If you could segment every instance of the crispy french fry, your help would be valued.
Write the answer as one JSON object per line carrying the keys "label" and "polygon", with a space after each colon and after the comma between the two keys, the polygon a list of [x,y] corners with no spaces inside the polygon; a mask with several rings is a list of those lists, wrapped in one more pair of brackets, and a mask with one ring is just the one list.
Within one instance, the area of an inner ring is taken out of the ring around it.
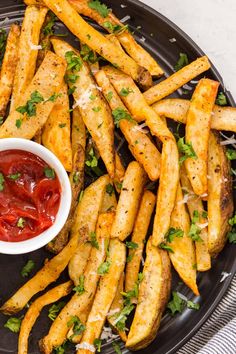
{"label": "crispy french fry", "polygon": [[[120,277],[124,270],[126,257],[126,252],[125,245],[117,239],[113,239],[110,241],[109,252],[109,256],[107,257],[107,261],[110,265],[108,272],[101,277],[99,285],[97,289],[92,307],[87,320],[86,327],[81,340],[81,343],[85,342],[91,345],[93,345],[95,339],[100,337],[102,330],[104,324],[108,313],[116,294],[117,289],[119,282]],[[86,354],[91,351],[84,349],[78,349],[76,354]]]}
{"label": "crispy french fry", "polygon": [[62,163],[64,167],[68,172],[72,172],[72,152],[70,132],[70,122],[69,105],[69,101],[67,93],[67,86],[65,82],[63,82],[62,86],[57,98],[55,98],[55,103],[53,108],[46,122],[43,130],[42,139],[43,145],[53,152],[59,159]]}
{"label": "crispy french fry", "polygon": [[[201,242],[197,241],[195,243],[196,257],[197,271],[208,271],[211,267],[211,259],[208,248],[208,236],[207,223],[208,225],[207,219],[204,215],[204,208],[202,200],[194,194],[191,184],[187,176],[186,170],[182,164],[180,171],[181,186],[183,191],[188,194],[187,205],[189,212],[191,218],[193,218],[194,211],[197,211],[199,216],[199,223],[201,227],[201,231],[199,236],[200,236],[202,240]],[[206,227],[203,227],[205,223]]]}
{"label": "crispy french fry", "polygon": [[106,35],[106,36],[110,41],[116,45],[122,50],[123,50],[123,49],[120,43],[118,38],[117,38],[115,34],[108,34],[110,35]]}
{"label": "crispy french fry", "polygon": [[124,178],[122,188],[117,206],[115,219],[112,226],[111,237],[113,238],[118,237],[121,241],[125,240],[132,231],[135,220],[138,210],[139,204],[142,194],[145,181],[145,174],[142,168],[137,162],[133,161],[128,166]]}
{"label": "crispy french fry", "polygon": [[[82,198],[77,207],[75,213],[74,218],[74,222],[71,231],[71,236],[74,237],[74,236],[79,237],[83,236],[89,239],[91,233],[95,231],[98,215],[102,207],[103,200],[106,188],[106,186],[109,182],[109,176],[105,175],[98,179],[88,187],[84,191]],[[79,281],[79,276],[77,276],[77,271],[82,263],[82,258],[84,264],[90,255],[91,245],[87,244],[82,250],[81,247],[77,249],[74,255],[69,263],[69,273],[70,277],[76,285]]]}
{"label": "crispy french fry", "polygon": [[[104,213],[99,216],[96,232],[96,235],[98,244],[98,248],[94,247],[92,249],[91,254],[84,273],[84,287],[85,291],[81,294],[74,294],[70,301],[65,306],[61,311],[53,323],[46,337],[41,340],[40,347],[45,354],[51,353],[53,349],[63,343],[70,329],[67,324],[73,316],[78,316],[82,321],[83,314],[87,314],[84,318],[86,323],[87,318],[86,317],[90,310],[97,287],[97,283],[99,279],[98,268],[104,261],[106,257],[106,251],[105,243],[109,246],[110,231],[111,225],[114,217],[114,213]],[[75,340],[76,336],[71,339]]]}
{"label": "crispy french fry", "polygon": [[146,190],[143,195],[140,205],[138,213],[136,219],[133,232],[132,234],[131,241],[137,245],[137,248],[133,249],[129,249],[129,255],[130,259],[126,266],[125,279],[125,288],[126,292],[134,289],[135,284],[138,279],[138,275],[142,258],[142,255],[144,247],[144,243],[147,233],[151,217],[155,206],[156,198],[154,194],[150,191]]}
{"label": "crispy french fry", "polygon": [[[129,148],[135,158],[143,167],[151,180],[158,180],[160,173],[160,164],[161,156],[159,152],[148,136],[139,127],[135,122],[126,119],[122,119],[119,124],[120,128],[126,139],[129,145]],[[129,115],[128,111],[120,99],[111,83],[103,70],[100,70],[95,76],[98,83],[100,87],[102,87],[103,92],[112,110],[121,109],[125,111]],[[123,88],[127,88],[124,85]],[[122,85],[120,82],[120,86]]]}
{"label": "crispy french fry", "polygon": [[207,167],[208,145],[210,129],[210,123],[213,109],[219,85],[219,83],[215,81],[207,79],[201,79],[196,87],[192,97],[186,120],[186,133],[185,137],[186,143],[191,143],[196,156],[195,158],[187,158],[185,162],[186,170],[195,194],[200,196],[207,193]]}
{"label": "crispy french fry", "polygon": [[72,74],[78,76],[75,83],[71,84],[75,89],[73,95],[76,102],[74,106],[78,106],[84,122],[90,133],[106,166],[106,167],[109,174],[113,179],[115,166],[114,161],[114,136],[113,132],[114,128],[112,116],[109,108],[105,100],[102,96],[98,89],[87,65],[83,63],[77,51],[67,43],[58,39],[53,39],[52,42],[55,52],[63,58],[65,58],[67,52],[72,52],[77,56],[79,61],[81,61],[81,68]]}
{"label": "crispy french fry", "polygon": [[5,116],[7,106],[12,92],[15,73],[18,60],[18,52],[20,32],[20,26],[16,24],[13,24],[10,29],[7,40],[5,52],[1,69],[0,82],[0,116],[3,117]]}
{"label": "crispy french fry", "polygon": [[52,49],[51,41],[50,40],[51,34],[48,34],[44,32],[45,28],[53,19],[54,15],[52,12],[48,12],[45,18],[45,20],[42,27],[39,40],[39,44],[41,47],[41,49],[39,49],[37,58],[36,67],[36,71],[44,59],[47,52],[47,51]]}
{"label": "crispy french fry", "polygon": [[175,269],[185,284],[193,291],[195,295],[199,295],[198,288],[196,282],[196,271],[195,266],[196,262],[195,251],[194,245],[192,239],[188,235],[190,227],[190,223],[189,216],[186,210],[185,204],[183,202],[183,195],[180,184],[179,185],[177,191],[176,201],[174,209],[171,216],[171,222],[170,226],[175,229],[182,230],[184,235],[181,237],[175,237],[172,241],[167,243],[171,248],[174,252],[169,252],[170,259]]}
{"label": "crispy french fry", "polygon": [[118,153],[116,151],[115,153],[115,169],[114,184],[117,192],[120,193],[124,176],[125,174],[125,169],[123,165],[120,157]]}
{"label": "crispy french fry", "polygon": [[67,295],[71,292],[73,283],[70,281],[59,285],[50,290],[43,295],[36,299],[30,306],[22,321],[20,329],[19,337],[18,342],[18,354],[28,354],[28,338],[33,327],[43,308],[44,307],[59,300],[61,298]]}
{"label": "crispy french fry", "polygon": [[42,144],[42,129],[39,129],[34,136],[32,140],[38,143],[38,144]]}
{"label": "crispy french fry", "polygon": [[19,50],[18,55],[19,59],[16,70],[14,81],[13,91],[12,95],[11,102],[10,112],[13,112],[18,105],[19,102],[21,102],[21,96],[24,95],[25,91],[33,78],[35,73],[37,57],[38,53],[38,48],[40,33],[41,28],[44,22],[48,9],[44,7],[39,8],[35,6],[27,6],[24,17],[19,43]]}
{"label": "crispy french fry", "polygon": [[[187,113],[189,109],[190,105],[190,100],[172,98],[170,99],[164,99],[156,103],[152,106],[156,113],[162,116],[163,115],[176,121],[181,123],[186,124],[187,117]],[[213,109],[210,125],[211,129],[220,130],[226,130],[236,132],[236,107],[223,107],[215,105]]]}
{"label": "crispy french fry", "polygon": [[208,233],[208,245],[209,251],[212,256],[216,256],[223,248],[227,239],[227,233],[230,228],[228,221],[233,212],[232,179],[230,173],[230,165],[225,153],[225,148],[220,143],[219,136],[215,133],[211,132],[210,134],[208,156]]}
{"label": "crispy french fry", "polygon": [[[43,290],[50,284],[58,279],[58,278],[61,273],[66,267],[68,263],[76,249],[78,242],[78,238],[73,236],[65,248],[57,255],[48,261],[36,274],[27,282],[6,302],[3,305],[0,309],[4,314],[13,314],[18,312],[24,308],[27,303],[34,295]],[[80,239],[79,242],[83,242]]]}
{"label": "crispy french fry", "polygon": [[144,96],[148,104],[152,104],[171,94],[188,82],[209,69],[211,65],[207,57],[204,56],[199,58],[175,73],[170,76],[166,79],[159,83],[155,85],[144,93]]}
{"label": "crispy french fry", "polygon": [[139,291],[138,302],[135,313],[126,344],[126,347],[132,350],[138,350],[143,348],[150,344],[155,337],[160,324],[161,318],[170,294],[171,280],[171,272],[170,261],[167,253],[154,246],[151,240],[149,240],[147,245],[145,265],[144,266],[143,273],[144,277],[139,287]]}
{"label": "crispy french fry", "polygon": [[66,68],[65,61],[56,55],[50,52],[48,52],[43,62],[27,89],[18,100],[17,107],[25,106],[30,99],[32,94],[39,93],[43,97],[44,101],[36,104],[36,111],[35,116],[31,116],[30,120],[26,113],[24,115],[16,110],[13,110],[0,128],[0,138],[17,137],[28,139],[32,139],[36,133],[46,122],[55,102],[49,101],[45,102],[45,100],[58,93],[62,84]]}
{"label": "crispy french fry", "polygon": [[86,129],[81,115],[78,107],[77,107],[73,110],[72,127],[72,131],[71,135],[72,141],[72,149],[73,157],[76,152],[79,144],[83,149],[85,152],[86,144]]}
{"label": "crispy french fry", "polygon": [[118,330],[116,327],[115,321],[114,314],[119,313],[123,308],[124,307],[123,302],[123,298],[122,293],[124,290],[124,273],[122,273],[120,278],[116,293],[108,314],[107,319],[108,322],[113,329],[114,331],[118,333],[123,342],[126,342],[127,338],[126,332]]}

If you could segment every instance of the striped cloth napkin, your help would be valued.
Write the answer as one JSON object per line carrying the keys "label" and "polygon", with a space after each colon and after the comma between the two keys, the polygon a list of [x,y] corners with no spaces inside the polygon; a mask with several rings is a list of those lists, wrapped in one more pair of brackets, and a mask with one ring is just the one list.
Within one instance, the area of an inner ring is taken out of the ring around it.
{"label": "striped cloth napkin", "polygon": [[210,317],[197,333],[175,354],[236,354],[236,278],[235,276],[226,294],[218,306]]}

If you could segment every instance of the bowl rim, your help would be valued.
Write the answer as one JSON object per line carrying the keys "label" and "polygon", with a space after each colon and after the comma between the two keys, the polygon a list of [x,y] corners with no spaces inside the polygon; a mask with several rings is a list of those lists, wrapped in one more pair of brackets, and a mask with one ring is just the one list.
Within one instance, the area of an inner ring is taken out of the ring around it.
{"label": "bowl rim", "polygon": [[27,240],[15,242],[0,241],[0,253],[12,255],[23,254],[34,251],[44,246],[48,243],[60,232],[66,221],[69,214],[71,203],[72,195],[70,182],[66,171],[59,159],[49,150],[45,147],[33,141],[21,138],[4,138],[0,140],[0,151],[11,150],[20,150],[30,152],[44,160],[48,165],[54,169],[61,186],[61,198],[58,211],[54,223],[47,229],[38,235]]}

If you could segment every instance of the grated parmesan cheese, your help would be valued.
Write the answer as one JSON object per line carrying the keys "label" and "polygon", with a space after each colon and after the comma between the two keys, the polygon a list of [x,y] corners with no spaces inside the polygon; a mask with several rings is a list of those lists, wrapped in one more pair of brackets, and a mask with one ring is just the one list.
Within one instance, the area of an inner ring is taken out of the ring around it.
{"label": "grated parmesan cheese", "polygon": [[130,130],[135,131],[139,131],[145,134],[148,134],[149,132],[149,131],[142,128],[145,128],[147,126],[146,123],[143,123],[139,125],[138,124],[131,128],[133,129]]}
{"label": "grated parmesan cheese", "polygon": [[121,8],[126,8],[127,6],[128,5],[121,4],[121,6],[120,4]]}
{"label": "grated parmesan cheese", "polygon": [[131,17],[128,15],[127,15],[121,19],[120,22],[123,23],[127,22]]}
{"label": "grated parmesan cheese", "polygon": [[186,84],[185,83],[182,87],[186,90],[190,91],[194,89],[190,86],[191,85]]}
{"label": "grated parmesan cheese", "polygon": [[87,350],[91,352],[95,353],[96,350],[94,345],[92,345],[86,342],[82,342],[82,343],[76,345],[76,350],[83,349]]}
{"label": "grated parmesan cheese", "polygon": [[42,48],[42,46],[40,45],[36,45],[30,42],[29,43],[30,49],[33,50],[41,50]]}
{"label": "grated parmesan cheese", "polygon": [[103,320],[102,316],[98,314],[98,315],[95,316],[88,319],[88,322],[94,322]]}
{"label": "grated parmesan cheese", "polygon": [[185,194],[182,200],[181,200],[176,204],[184,204],[188,202],[188,200],[194,197],[194,194],[192,193],[187,193],[189,194]]}
{"label": "grated parmesan cheese", "polygon": [[55,7],[58,12],[62,12],[62,10],[60,6],[56,4],[55,3]]}
{"label": "grated parmesan cheese", "polygon": [[200,229],[204,229],[205,228],[208,226],[208,222],[204,223],[197,223],[197,225]]}
{"label": "grated parmesan cheese", "polygon": [[177,41],[176,38],[171,38],[170,37],[169,42],[173,43]]}
{"label": "grated parmesan cheese", "polygon": [[146,39],[143,35],[140,39],[140,41],[144,43],[146,40]]}
{"label": "grated parmesan cheese", "polygon": [[103,340],[109,341],[107,340],[111,339],[115,339],[119,337],[120,336],[112,333],[112,329],[109,327],[105,327],[104,325],[103,329],[100,339]]}
{"label": "grated parmesan cheese", "polygon": [[112,316],[117,313],[120,312],[120,308],[116,308],[112,310],[110,310],[107,314],[107,316]]}
{"label": "grated parmesan cheese", "polygon": [[[72,108],[74,109],[78,106],[82,108],[86,108],[87,103],[90,102],[90,97],[92,93],[92,89],[97,88],[98,90],[98,86],[92,84],[87,88],[78,100],[76,100]],[[100,87],[99,89],[101,89]]]}
{"label": "grated parmesan cheese", "polygon": [[226,140],[220,142],[220,143],[222,146],[226,145],[230,145],[232,144],[235,149],[236,147],[236,140],[234,134],[230,137],[230,138],[225,135],[224,133],[220,132],[220,135],[226,139]]}
{"label": "grated parmesan cheese", "polygon": [[231,275],[231,273],[228,273],[224,271],[221,272],[222,278],[220,279],[220,283],[224,281],[227,277]]}

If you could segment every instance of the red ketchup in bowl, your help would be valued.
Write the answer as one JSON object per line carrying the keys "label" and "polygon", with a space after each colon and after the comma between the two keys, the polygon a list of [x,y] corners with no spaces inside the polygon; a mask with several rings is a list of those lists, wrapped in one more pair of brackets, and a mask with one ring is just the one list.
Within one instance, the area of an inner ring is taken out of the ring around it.
{"label": "red ketchup in bowl", "polygon": [[29,239],[38,235],[50,227],[54,222],[59,208],[61,196],[61,186],[58,178],[53,169],[44,161],[39,157],[32,153],[21,150],[6,150],[0,152],[0,241],[17,242]]}

